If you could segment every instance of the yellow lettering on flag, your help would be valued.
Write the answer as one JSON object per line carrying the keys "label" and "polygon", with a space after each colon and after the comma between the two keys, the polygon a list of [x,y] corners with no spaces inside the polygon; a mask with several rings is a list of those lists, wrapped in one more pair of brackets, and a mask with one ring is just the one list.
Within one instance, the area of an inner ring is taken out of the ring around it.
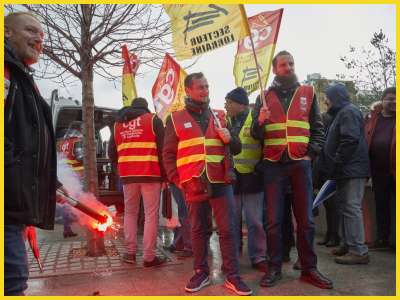
{"label": "yellow lettering on flag", "polygon": [[165,122],[168,115],[172,112],[183,109],[185,105],[184,100],[185,95],[184,84],[184,80],[186,76],[185,72],[175,60],[167,53],[166,53],[159,73],[152,89],[152,96],[155,109],[158,116],[161,119]]}
{"label": "yellow lettering on flag", "polygon": [[175,53],[178,60],[182,60],[206,53],[248,36],[250,33],[245,12],[243,5],[222,5],[218,4],[200,5],[179,4],[163,5],[170,18],[172,31],[172,42]]}
{"label": "yellow lettering on flag", "polygon": [[123,68],[122,83],[122,99],[124,108],[131,105],[133,99],[137,98],[137,94],[135,82],[135,77],[136,71],[138,67],[138,60],[135,54],[129,54],[129,52],[126,45],[122,45],[122,55],[124,62]]}
{"label": "yellow lettering on flag", "polygon": [[[257,57],[261,75],[261,81],[264,87],[267,82],[275,49],[277,39],[281,20],[283,12],[283,8],[278,10],[269,12],[264,12],[249,18],[248,21],[252,34],[255,50]],[[251,44],[250,38],[246,37],[238,42],[238,47],[234,65],[233,73],[235,78],[235,83],[237,87],[242,87],[250,94],[259,88],[259,81]]]}

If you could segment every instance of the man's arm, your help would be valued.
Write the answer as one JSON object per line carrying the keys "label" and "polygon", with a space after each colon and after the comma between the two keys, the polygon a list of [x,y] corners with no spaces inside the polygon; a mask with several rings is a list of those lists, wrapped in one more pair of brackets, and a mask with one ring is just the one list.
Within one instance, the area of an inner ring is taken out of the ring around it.
{"label": "man's arm", "polygon": [[112,163],[116,164],[118,159],[117,155],[117,151],[114,136],[114,125],[110,127],[111,134],[108,147],[108,155]]}
{"label": "man's arm", "polygon": [[153,120],[153,126],[156,137],[156,140],[158,155],[161,177],[165,182],[166,179],[166,174],[163,163],[163,154],[164,132],[164,127],[162,122],[161,119],[156,116],[155,116]]}
{"label": "man's arm", "polygon": [[261,107],[262,109],[262,104],[260,98],[260,96],[257,96],[254,109],[252,111],[252,122],[250,130],[250,133],[253,138],[260,141],[263,145],[264,135],[264,127],[267,121],[265,120],[262,124],[258,121],[260,113]]}
{"label": "man's arm", "polygon": [[314,96],[309,118],[310,128],[310,138],[306,155],[313,159],[321,152],[323,145],[325,141],[324,130],[324,126],[322,121],[322,117],[319,109],[317,100],[315,94]]}
{"label": "man's arm", "polygon": [[339,128],[339,143],[334,160],[336,167],[340,167],[347,162],[353,155],[356,151],[359,143],[362,128],[363,120],[361,114],[356,113],[352,110],[344,112],[340,120]]}
{"label": "man's arm", "polygon": [[170,115],[167,119],[166,123],[163,149],[162,153],[163,159],[163,163],[166,174],[169,181],[170,182],[179,187],[179,176],[177,170],[176,164],[177,156],[177,150],[178,140],[174,128],[171,117]]}

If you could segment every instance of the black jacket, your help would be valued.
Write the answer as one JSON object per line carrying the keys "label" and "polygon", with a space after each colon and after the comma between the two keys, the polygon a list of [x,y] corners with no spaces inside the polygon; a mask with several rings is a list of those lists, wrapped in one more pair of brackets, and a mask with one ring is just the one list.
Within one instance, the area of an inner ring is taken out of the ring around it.
{"label": "black jacket", "polygon": [[[314,96],[309,117],[310,129],[310,139],[308,144],[307,155],[313,159],[321,152],[324,141],[324,130],[321,116],[315,94]],[[263,144],[264,140],[264,125],[260,126],[258,123],[258,118],[260,109],[262,105],[258,95],[256,102],[255,107],[253,111],[253,120],[251,129],[251,133],[254,138],[259,139]],[[281,102],[284,109],[286,113],[291,99],[297,87],[297,86],[292,89],[288,90],[283,90],[278,87],[272,86],[268,89],[275,91],[278,97]],[[286,149],[281,158],[280,162],[287,162],[291,160],[289,157]]]}
{"label": "black jacket", "polygon": [[[126,177],[122,178],[122,181],[124,184],[135,183],[155,182],[166,181],[166,177],[162,161],[162,154],[164,135],[164,127],[162,121],[156,115],[153,121],[153,126],[156,137],[156,142],[159,162],[161,174],[161,177],[138,176]],[[138,107],[128,106],[130,107],[125,107],[120,110],[116,119],[116,122],[127,122],[136,118],[146,113],[151,113],[146,107]],[[114,137],[114,130],[112,130],[108,151],[109,156],[115,168],[117,164],[118,158]]]}
{"label": "black jacket", "polygon": [[338,85],[328,89],[327,94],[333,105],[328,112],[333,118],[327,134],[326,141],[318,163],[318,168],[327,174],[328,179],[332,179],[361,178],[369,176],[369,166],[368,149],[365,136],[363,118],[361,111],[354,105],[350,101],[347,94],[342,86]]}
{"label": "black jacket", "polygon": [[18,224],[33,225],[43,229],[53,229],[54,223],[56,196],[55,192],[57,185],[57,167],[55,141],[50,107],[39,94],[29,69],[16,59],[11,48],[5,43],[5,66],[10,70],[10,86],[5,105],[4,122],[5,133],[4,164],[5,208],[5,225]]}

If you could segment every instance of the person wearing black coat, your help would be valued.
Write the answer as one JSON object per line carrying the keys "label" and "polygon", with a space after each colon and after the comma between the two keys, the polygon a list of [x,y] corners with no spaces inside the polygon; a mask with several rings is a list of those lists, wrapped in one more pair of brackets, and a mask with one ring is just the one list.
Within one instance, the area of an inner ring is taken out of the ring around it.
{"label": "person wearing black coat", "polygon": [[26,12],[12,13],[5,17],[5,43],[4,58],[5,66],[4,70],[5,88],[4,99],[5,103],[4,122],[4,211],[5,220],[4,233],[4,295],[23,295],[27,287],[28,273],[27,255],[24,240],[25,226],[32,226],[50,230],[54,228],[54,223],[56,199],[56,187],[68,194],[57,180],[57,169],[55,140],[50,107],[41,96],[34,82],[30,65],[37,62],[42,51],[43,31],[40,22],[31,14]]}
{"label": "person wearing black coat", "polygon": [[339,222],[341,230],[342,246],[332,252],[336,257],[334,262],[342,264],[365,264],[369,263],[368,247],[365,245],[365,241],[362,209],[361,205],[364,193],[365,181],[369,174],[369,166],[368,149],[365,137],[362,112],[355,105],[351,103],[348,93],[344,85],[338,84],[330,87],[326,90],[328,113],[334,118],[328,132],[322,153],[320,162],[319,169],[325,171],[328,179],[335,180],[337,187],[336,198],[339,203]]}

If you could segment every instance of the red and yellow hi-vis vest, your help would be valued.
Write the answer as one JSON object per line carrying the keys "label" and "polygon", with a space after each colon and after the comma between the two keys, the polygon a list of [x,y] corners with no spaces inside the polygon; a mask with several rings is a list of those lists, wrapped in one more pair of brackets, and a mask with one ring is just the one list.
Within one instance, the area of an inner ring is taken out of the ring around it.
{"label": "red and yellow hi-vis vest", "polygon": [[264,129],[264,150],[263,148],[264,159],[271,161],[278,161],[287,147],[289,157],[294,160],[301,160],[306,154],[308,147],[310,132],[309,116],[314,94],[313,86],[301,86],[295,91],[286,114],[283,108],[278,97],[274,91],[268,91],[266,94],[266,102],[271,114],[270,118]]}
{"label": "red and yellow hi-vis vest", "polygon": [[155,115],[151,113],[146,113],[132,120],[122,123],[116,122],[114,126],[114,138],[118,154],[118,165],[119,175],[122,177],[143,176],[160,177],[160,170],[156,140],[156,138],[153,127],[153,119]]}
{"label": "red and yellow hi-vis vest", "polygon": [[[189,180],[194,177],[200,177],[205,171],[209,181],[212,183],[225,183],[225,171],[223,159],[225,155],[224,144],[217,134],[215,121],[211,115],[206,133],[204,135],[198,124],[186,110],[171,113],[171,117],[178,140],[177,163],[177,168],[179,179],[181,184]],[[222,126],[226,127],[226,122],[220,119]]]}
{"label": "red and yellow hi-vis vest", "polygon": [[75,157],[74,150],[77,144],[82,142],[82,138],[80,137],[73,137],[65,139],[64,139],[57,143],[57,151],[63,153],[64,157],[63,161],[71,167],[73,171],[75,171],[79,175],[83,175],[83,161],[78,161]]}

